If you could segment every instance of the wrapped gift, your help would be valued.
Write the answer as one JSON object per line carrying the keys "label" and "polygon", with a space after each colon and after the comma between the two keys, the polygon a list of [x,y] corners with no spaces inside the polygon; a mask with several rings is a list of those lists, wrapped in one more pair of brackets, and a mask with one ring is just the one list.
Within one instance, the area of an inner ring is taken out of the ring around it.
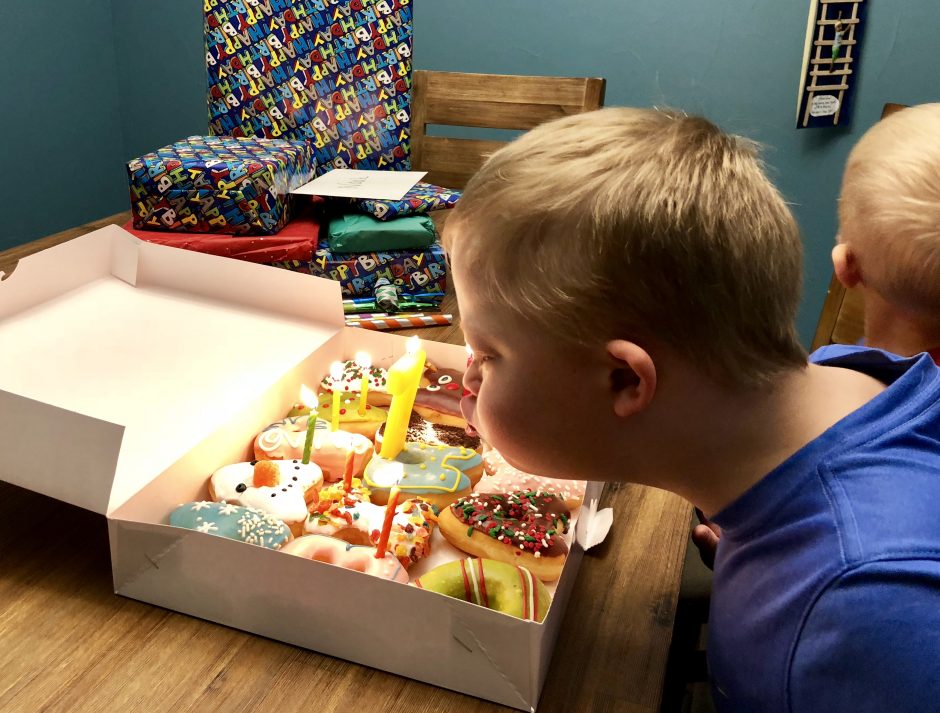
{"label": "wrapped gift", "polygon": [[442,187],[427,183],[421,182],[414,185],[400,200],[368,199],[352,199],[353,204],[360,210],[371,215],[380,220],[392,220],[404,216],[421,215],[437,209],[447,209],[455,207],[461,195],[461,191]]}
{"label": "wrapped gift", "polygon": [[339,281],[344,297],[372,297],[375,283],[382,276],[399,287],[404,294],[435,292],[445,292],[447,271],[445,252],[439,242],[423,250],[404,250],[356,254],[331,252],[327,242],[322,240],[311,261],[296,260],[277,262],[277,266]]}
{"label": "wrapped gift", "polygon": [[208,233],[198,234],[135,229],[131,220],[122,227],[134,236],[151,243],[263,264],[269,264],[295,260],[308,261],[316,250],[320,225],[312,211],[307,211],[293,219],[275,236],[238,236]]}
{"label": "wrapped gift", "polygon": [[309,181],[315,173],[315,160],[311,146],[307,142],[272,139],[194,136],[133,160],[127,164],[134,228],[198,233],[220,233],[240,235],[270,235],[278,232],[290,219],[290,191]]}
{"label": "wrapped gift", "polygon": [[361,214],[344,214],[329,221],[327,238],[329,249],[335,253],[363,253],[396,250],[421,250],[432,246],[437,238],[437,234],[433,221],[427,216],[408,216],[389,221],[381,221],[369,215]]}
{"label": "wrapped gift", "polygon": [[221,135],[306,139],[312,142],[320,173],[335,167],[400,170],[408,167],[411,102],[413,21],[411,0],[282,0],[262,3],[239,0],[214,0],[205,3],[205,39],[210,133]]}

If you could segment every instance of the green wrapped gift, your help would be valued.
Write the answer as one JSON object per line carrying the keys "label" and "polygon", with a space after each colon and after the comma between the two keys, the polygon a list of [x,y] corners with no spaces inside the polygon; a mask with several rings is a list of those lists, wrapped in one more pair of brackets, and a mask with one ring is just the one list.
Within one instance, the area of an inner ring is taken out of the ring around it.
{"label": "green wrapped gift", "polygon": [[426,248],[434,244],[437,234],[432,220],[425,215],[408,216],[386,221],[381,221],[369,215],[361,214],[346,214],[330,221],[328,231],[328,241],[331,252],[342,253],[368,253],[380,251]]}

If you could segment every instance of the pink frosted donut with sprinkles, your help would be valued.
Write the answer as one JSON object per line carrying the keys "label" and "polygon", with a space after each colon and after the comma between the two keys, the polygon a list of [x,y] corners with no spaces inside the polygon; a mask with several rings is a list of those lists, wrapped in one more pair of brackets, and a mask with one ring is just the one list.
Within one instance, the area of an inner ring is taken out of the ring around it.
{"label": "pink frosted donut with sprinkles", "polygon": [[[310,460],[322,469],[324,481],[335,482],[344,478],[345,463],[347,450],[353,450],[354,474],[360,475],[372,456],[374,448],[372,441],[363,435],[343,430],[331,431],[330,424],[322,419],[317,419],[314,428]],[[306,437],[309,415],[287,418],[269,425],[256,437],[253,446],[255,458],[273,460],[291,460],[302,459]]]}
{"label": "pink frosted donut with sprinkles", "polygon": [[498,451],[490,449],[483,453],[483,462],[485,475],[474,487],[474,493],[506,493],[520,491],[554,492],[563,500],[568,510],[572,511],[580,507],[583,502],[586,485],[585,481],[550,478],[521,471],[508,463]]}

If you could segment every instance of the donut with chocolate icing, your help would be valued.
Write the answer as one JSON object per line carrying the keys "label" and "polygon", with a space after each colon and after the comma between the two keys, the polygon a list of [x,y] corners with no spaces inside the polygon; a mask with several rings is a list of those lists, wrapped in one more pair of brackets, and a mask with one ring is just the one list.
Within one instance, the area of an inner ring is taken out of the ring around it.
{"label": "donut with chocolate icing", "polygon": [[460,411],[460,402],[464,394],[463,381],[464,373],[454,369],[438,368],[430,365],[426,368],[424,376],[430,382],[425,386],[419,389],[415,398],[413,409],[426,419],[432,422],[466,429],[467,424]]}
{"label": "donut with chocolate icing", "polygon": [[477,493],[457,501],[439,513],[439,525],[442,535],[455,547],[477,557],[493,559],[526,568],[542,581],[555,581],[560,576],[568,551],[568,544],[562,536],[567,530],[570,514],[559,497],[551,493],[528,492],[493,494]]}
{"label": "donut with chocolate icing", "polygon": [[[412,411],[407,429],[405,440],[409,442],[420,442],[435,446],[442,445],[464,448],[480,452],[482,448],[482,441],[478,435],[469,435],[465,428],[434,423]],[[383,423],[375,434],[376,452],[380,451],[384,436],[384,430],[385,424]]]}
{"label": "donut with chocolate icing", "polygon": [[525,568],[489,559],[468,558],[442,564],[413,581],[414,586],[480,605],[524,620],[542,622],[547,614],[551,601],[551,596],[544,584]]}

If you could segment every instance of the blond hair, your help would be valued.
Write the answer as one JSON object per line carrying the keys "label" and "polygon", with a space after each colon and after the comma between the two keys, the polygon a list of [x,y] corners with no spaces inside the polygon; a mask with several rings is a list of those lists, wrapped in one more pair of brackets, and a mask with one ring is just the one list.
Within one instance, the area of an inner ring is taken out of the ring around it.
{"label": "blond hair", "polygon": [[940,315],[940,104],[933,103],[910,107],[885,118],[869,129],[850,153],[845,170],[839,205],[840,230],[843,239],[852,246],[857,255],[865,284],[879,293],[887,300],[915,312]]}
{"label": "blond hair", "polygon": [[800,295],[802,252],[796,223],[777,190],[764,175],[753,143],[725,134],[705,119],[659,110],[612,108],[567,117],[539,126],[495,153],[469,182],[445,233],[445,244],[467,267],[484,297],[510,309],[558,337],[586,345],[613,338],[652,339],[688,356],[701,370],[721,382],[748,386],[764,383],[783,370],[805,366],[806,355],[795,334],[794,318]]}

